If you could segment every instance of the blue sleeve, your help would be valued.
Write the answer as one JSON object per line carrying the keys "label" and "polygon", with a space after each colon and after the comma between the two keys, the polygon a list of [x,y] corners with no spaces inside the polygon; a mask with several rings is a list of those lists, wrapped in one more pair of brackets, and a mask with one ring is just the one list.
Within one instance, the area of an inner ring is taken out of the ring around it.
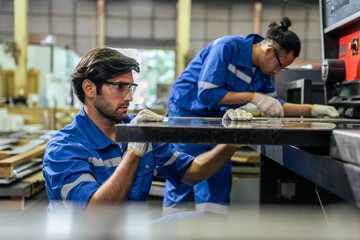
{"label": "blue sleeve", "polygon": [[223,43],[219,43],[214,45],[207,56],[203,64],[203,66],[199,76],[198,83],[198,97],[201,102],[205,105],[212,106],[218,104],[228,91],[224,89],[225,83],[226,85],[227,70],[230,60],[229,62],[228,56],[231,54],[228,48]]}
{"label": "blue sleeve", "polygon": [[43,173],[46,184],[46,190],[50,201],[63,201],[70,200],[81,206],[79,207],[86,207],[91,197],[100,185],[94,178],[95,175],[88,161],[87,157],[89,156],[85,148],[81,148],[80,144],[75,144],[60,140],[52,139],[48,145],[44,156],[43,167]]}
{"label": "blue sleeve", "polygon": [[171,144],[153,144],[154,156],[156,163],[157,167],[156,168],[157,176],[164,177],[170,181],[174,186],[178,186],[181,182],[181,180],[185,172],[195,157],[187,154],[178,152],[172,148]]}

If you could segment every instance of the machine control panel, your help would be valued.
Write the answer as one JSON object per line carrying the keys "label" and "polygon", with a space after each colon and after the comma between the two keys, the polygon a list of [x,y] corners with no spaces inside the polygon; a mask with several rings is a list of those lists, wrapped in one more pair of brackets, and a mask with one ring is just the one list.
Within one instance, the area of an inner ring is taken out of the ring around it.
{"label": "machine control panel", "polygon": [[358,48],[359,38],[355,38],[357,39],[353,39],[351,46],[352,54],[353,55],[357,55],[358,53]]}
{"label": "machine control panel", "polygon": [[346,75],[345,80],[347,81],[351,81],[359,79],[360,76],[358,76],[359,72],[360,69],[358,69],[360,60],[359,50],[359,46],[360,30],[356,31],[352,31],[348,32],[346,36],[345,34],[339,38],[339,58],[340,59],[344,60],[346,67]]}

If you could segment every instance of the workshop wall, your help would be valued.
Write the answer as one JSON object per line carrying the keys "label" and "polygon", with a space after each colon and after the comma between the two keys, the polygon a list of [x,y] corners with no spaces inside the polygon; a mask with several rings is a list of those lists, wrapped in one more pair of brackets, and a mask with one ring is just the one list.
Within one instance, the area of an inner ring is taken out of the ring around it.
{"label": "workshop wall", "polygon": [[[128,1],[120,0],[116,1],[109,0],[105,2],[106,22],[106,45],[117,47],[174,49],[176,32],[176,1]],[[62,47],[70,47],[80,54],[84,53],[88,50],[97,46],[97,11],[96,0],[64,0],[60,1],[48,0],[29,0],[29,42],[39,42],[49,34],[55,36],[55,45]],[[246,35],[252,32],[252,25],[253,3],[230,1],[192,1],[191,49],[196,52],[200,51],[206,44],[223,35]],[[261,22],[261,35],[265,34],[270,22],[274,20],[279,21],[282,16],[289,16],[293,22],[291,29],[297,33],[302,41],[302,49],[299,59],[304,60],[321,59],[321,47],[319,19],[319,9],[318,2],[311,3],[287,1],[263,2]],[[1,0],[0,5],[0,41],[13,38],[13,0]]]}

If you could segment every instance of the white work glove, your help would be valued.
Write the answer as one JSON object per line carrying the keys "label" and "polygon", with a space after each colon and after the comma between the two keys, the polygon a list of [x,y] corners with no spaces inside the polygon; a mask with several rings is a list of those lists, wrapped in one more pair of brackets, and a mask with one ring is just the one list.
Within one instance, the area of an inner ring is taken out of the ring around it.
{"label": "white work glove", "polygon": [[222,118],[222,120],[233,120],[248,121],[252,119],[253,115],[249,112],[246,111],[239,108],[235,109],[228,109],[225,113]]}
{"label": "white work glove", "polygon": [[[222,123],[224,127],[229,128],[251,128],[252,126],[249,121],[252,119],[253,115],[249,112],[246,111],[239,108],[235,109],[228,109],[225,113],[222,118]],[[244,145],[240,144],[228,144],[236,148],[240,148]]]}
{"label": "white work glove", "polygon": [[339,115],[338,111],[333,107],[332,106],[322,105],[321,105],[316,104],[312,106],[311,111],[311,115],[314,116],[325,116],[334,117],[338,117]]}
{"label": "white work glove", "polygon": [[[147,109],[143,109],[145,110],[140,111],[135,118],[131,120],[130,124],[139,124],[145,122],[160,122],[164,120],[164,117],[151,111]],[[134,142],[130,142],[129,144],[128,142],[128,150],[137,156],[142,157],[145,155],[151,143]]]}
{"label": "white work glove", "polygon": [[273,117],[284,117],[284,113],[283,108],[280,102],[276,99],[272,97],[259,93],[254,93],[254,95],[251,101],[253,103],[262,111],[267,115]]}

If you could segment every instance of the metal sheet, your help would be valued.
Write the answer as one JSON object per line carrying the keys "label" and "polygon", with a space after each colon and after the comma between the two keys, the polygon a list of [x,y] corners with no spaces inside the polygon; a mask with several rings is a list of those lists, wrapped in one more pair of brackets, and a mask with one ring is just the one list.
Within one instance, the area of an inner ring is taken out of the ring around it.
{"label": "metal sheet", "polygon": [[360,130],[348,129],[337,129],[333,131],[331,138],[331,142],[330,155],[335,158],[341,159],[341,160],[353,163],[360,165]]}
{"label": "metal sheet", "polygon": [[360,128],[360,120],[342,119],[312,118],[255,118],[251,121],[230,121],[222,122],[221,118],[204,118],[179,117],[175,118],[167,118],[162,122],[152,122],[137,124],[116,124],[116,141],[123,142],[128,142],[132,141],[141,142],[156,142],[179,143],[218,143],[276,145],[292,145],[302,147],[329,147],[332,130],[336,128]]}

